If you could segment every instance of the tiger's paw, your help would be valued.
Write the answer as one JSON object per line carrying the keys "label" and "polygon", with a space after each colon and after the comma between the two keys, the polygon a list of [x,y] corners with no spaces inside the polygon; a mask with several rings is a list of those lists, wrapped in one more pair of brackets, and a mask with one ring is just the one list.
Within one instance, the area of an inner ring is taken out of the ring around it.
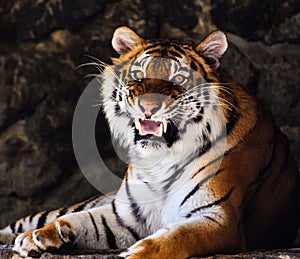
{"label": "tiger's paw", "polygon": [[24,257],[30,256],[31,257],[38,257],[44,252],[56,252],[71,246],[74,240],[74,236],[72,233],[69,223],[64,221],[58,220],[51,223],[40,229],[32,231],[28,231],[20,235],[16,238],[13,250],[17,252]]}
{"label": "tiger's paw", "polygon": [[29,231],[27,232],[26,232],[17,236],[13,249],[15,251],[19,253],[21,255],[19,256],[25,257],[29,256],[32,257],[38,257],[40,256],[42,252],[33,240],[33,232]]}
{"label": "tiger's paw", "polygon": [[153,238],[149,237],[139,241],[133,245],[125,251],[120,254],[119,257],[122,257],[128,259],[143,259],[147,258],[156,259],[166,259],[164,258],[181,259],[189,257],[184,253],[184,251],[183,250],[173,246],[172,242],[168,242],[168,240],[163,238]]}
{"label": "tiger's paw", "polygon": [[166,227],[157,231],[153,234],[137,242],[119,255],[121,257],[128,259],[143,259],[147,258],[156,259],[162,259],[166,258],[179,259],[187,258],[189,256],[182,247],[177,247],[179,245],[171,234],[171,229]]}
{"label": "tiger's paw", "polygon": [[153,239],[148,238],[139,241],[133,245],[125,251],[120,254],[119,257],[122,257],[128,259],[138,259],[147,258],[160,259],[165,257],[161,257],[161,253],[158,252],[162,249],[160,249],[160,244],[158,243]]}

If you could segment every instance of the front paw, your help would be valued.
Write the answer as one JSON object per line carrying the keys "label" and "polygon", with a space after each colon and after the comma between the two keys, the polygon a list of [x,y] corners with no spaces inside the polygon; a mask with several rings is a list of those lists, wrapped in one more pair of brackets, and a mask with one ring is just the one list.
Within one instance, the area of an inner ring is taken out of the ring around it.
{"label": "front paw", "polygon": [[151,238],[145,238],[147,239],[140,240],[125,251],[120,254],[119,256],[127,259],[146,259],[150,258],[153,259],[176,258],[171,256],[168,252],[158,241],[158,240]]}
{"label": "front paw", "polygon": [[38,257],[41,255],[42,251],[35,243],[33,240],[33,235],[32,231],[29,231],[19,235],[15,240],[13,250],[19,253],[21,255],[19,256],[26,257],[28,256],[33,257]]}
{"label": "front paw", "polygon": [[[145,239],[139,241],[130,247],[125,251],[120,254],[119,256],[127,259],[141,259],[143,254],[147,253],[147,250],[149,250],[151,245],[150,243],[149,245],[149,241],[152,242],[150,240],[145,240]],[[148,257],[143,257],[146,258]]]}
{"label": "front paw", "polygon": [[26,232],[20,235],[16,238],[15,243],[13,250],[17,251],[20,255],[24,257],[28,256],[35,257],[39,257],[42,253],[47,251],[50,252],[60,251],[66,247],[70,247],[74,240],[74,236],[72,233],[70,225],[66,221],[58,220],[51,223],[40,229]]}
{"label": "front paw", "polygon": [[120,254],[119,256],[128,259],[166,259],[170,258],[175,259],[183,259],[189,257],[189,254],[185,248],[184,242],[178,242],[178,238],[176,236],[170,235],[170,228],[165,228],[159,230],[154,234],[143,239],[139,241]]}

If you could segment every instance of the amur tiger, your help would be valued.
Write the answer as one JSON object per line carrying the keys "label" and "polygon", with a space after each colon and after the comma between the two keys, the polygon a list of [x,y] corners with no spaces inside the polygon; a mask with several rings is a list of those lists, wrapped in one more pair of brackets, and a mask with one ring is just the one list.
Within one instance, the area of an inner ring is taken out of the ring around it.
{"label": "amur tiger", "polygon": [[[67,247],[91,249],[124,248],[119,257],[134,259],[181,259],[193,256],[204,256],[219,253],[234,253],[259,248],[279,248],[291,245],[299,221],[298,206],[299,174],[290,154],[286,139],[276,128],[271,118],[258,102],[219,68],[219,61],[227,48],[226,34],[218,30],[213,32],[197,45],[189,41],[158,39],[152,40],[144,39],[128,27],[118,27],[114,33],[111,46],[121,55],[113,60],[113,65],[106,65],[102,74],[101,94],[105,113],[112,136],[128,149],[130,163],[118,193],[90,199],[83,203],[49,212],[43,212],[20,220],[3,229],[0,233],[2,242],[12,242],[15,237],[14,248],[22,256],[37,256],[46,251],[60,252]],[[100,61],[99,66],[104,66]]]}

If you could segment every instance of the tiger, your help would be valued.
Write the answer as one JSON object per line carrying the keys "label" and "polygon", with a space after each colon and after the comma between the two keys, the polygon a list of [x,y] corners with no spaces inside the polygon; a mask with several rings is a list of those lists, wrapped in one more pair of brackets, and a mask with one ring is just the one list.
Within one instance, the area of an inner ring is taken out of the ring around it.
{"label": "tiger", "polygon": [[213,31],[197,44],[191,41],[176,39],[145,39],[129,27],[123,26],[115,30],[112,37],[112,46],[119,56],[112,59],[111,66],[100,61],[97,66],[102,67],[100,93],[103,100],[103,109],[112,137],[127,150],[130,162],[118,191],[94,198],[75,205],[26,217],[0,230],[0,240],[14,243],[14,250],[22,256],[38,257],[45,252],[61,252],[70,249],[123,249],[118,256],[129,259],[149,258],[154,259],[180,259],[196,256],[207,256],[215,254],[231,254],[258,249],[278,248],[291,246],[299,224],[299,173],[291,154],[286,137],[276,127],[272,118],[265,108],[227,73],[220,66],[221,59],[228,47],[227,35],[221,30]]}

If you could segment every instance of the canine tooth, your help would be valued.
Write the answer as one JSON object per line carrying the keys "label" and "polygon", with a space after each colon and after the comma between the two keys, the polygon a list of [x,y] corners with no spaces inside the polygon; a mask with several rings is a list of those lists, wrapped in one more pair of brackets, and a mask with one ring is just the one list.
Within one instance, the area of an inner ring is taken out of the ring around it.
{"label": "canine tooth", "polygon": [[139,118],[135,118],[135,126],[138,131],[141,131],[141,122],[140,124]]}
{"label": "canine tooth", "polygon": [[159,130],[157,134],[155,135],[161,137],[163,133],[163,124],[161,123],[159,127]]}
{"label": "canine tooth", "polygon": [[165,134],[167,131],[167,126],[168,122],[165,120],[163,120],[162,122],[163,126],[163,130]]}

